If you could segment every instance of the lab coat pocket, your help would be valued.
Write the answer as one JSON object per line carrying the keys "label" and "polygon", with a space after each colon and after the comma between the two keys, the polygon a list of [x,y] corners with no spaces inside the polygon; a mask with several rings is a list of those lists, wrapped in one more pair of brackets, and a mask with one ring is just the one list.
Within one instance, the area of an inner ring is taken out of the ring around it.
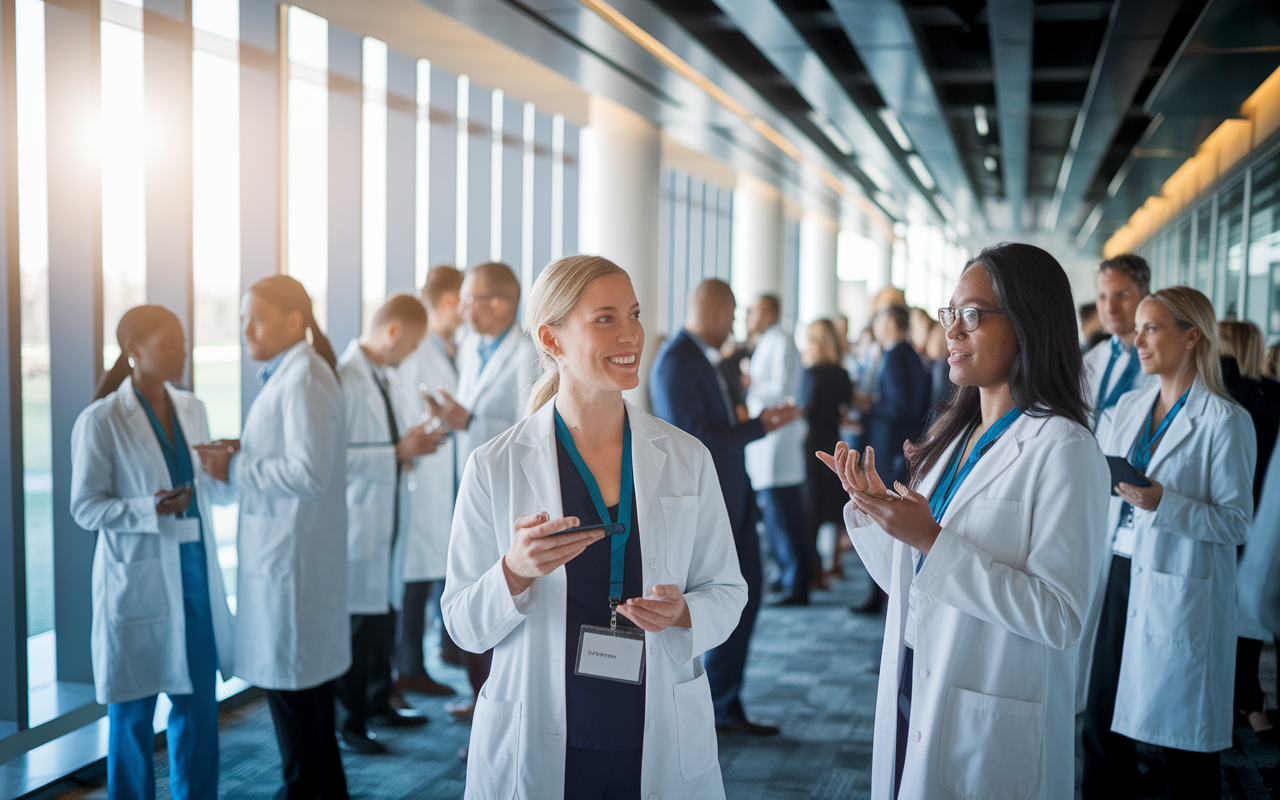
{"label": "lab coat pocket", "polygon": [[294,520],[289,517],[273,516],[242,512],[238,534],[240,558],[239,570],[245,575],[274,578],[294,572],[295,550]]}
{"label": "lab coat pocket", "polygon": [[1138,567],[1138,583],[1145,584],[1145,606],[1140,612],[1143,618],[1143,631],[1150,641],[1201,654],[1205,652],[1211,625],[1211,604],[1210,579],[1171,574]]}
{"label": "lab coat pocket", "polygon": [[466,798],[510,798],[515,795],[520,766],[521,703],[516,701],[500,701],[487,698],[483,687],[477,698],[473,718],[468,760]]}
{"label": "lab coat pocket", "polygon": [[687,576],[696,532],[699,498],[695,496],[660,497],[665,527],[666,563],[668,573],[674,577],[681,579]]}
{"label": "lab coat pocket", "polygon": [[1022,800],[1031,796],[1039,783],[1043,718],[1043,704],[981,694],[951,685],[948,690],[939,751],[939,778],[944,788],[960,797],[988,800]]}
{"label": "lab coat pocket", "polygon": [[105,595],[114,601],[110,604],[109,616],[114,623],[125,626],[153,623],[168,618],[169,610],[160,558],[152,558],[128,562],[108,561],[108,573],[111,585]]}
{"label": "lab coat pocket", "polygon": [[680,771],[684,780],[692,780],[705,773],[717,763],[717,742],[714,723],[714,713],[708,679],[705,672],[693,680],[673,686],[677,728],[677,739],[680,752]]}
{"label": "lab coat pocket", "polygon": [[964,538],[1003,564],[1016,567],[1020,565],[1020,559],[1025,557],[1023,527],[1024,501],[978,497],[969,502],[963,532]]}

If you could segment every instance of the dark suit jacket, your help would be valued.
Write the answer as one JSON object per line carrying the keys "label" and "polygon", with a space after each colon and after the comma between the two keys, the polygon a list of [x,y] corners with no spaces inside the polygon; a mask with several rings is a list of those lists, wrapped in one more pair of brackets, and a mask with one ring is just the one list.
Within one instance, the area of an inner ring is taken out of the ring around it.
{"label": "dark suit jacket", "polygon": [[1265,377],[1260,381],[1251,380],[1241,375],[1237,361],[1232,357],[1223,357],[1221,361],[1224,383],[1230,395],[1248,411],[1254,423],[1257,439],[1257,464],[1253,486],[1255,513],[1261,501],[1264,481],[1280,429],[1280,383]]}
{"label": "dark suit jacket", "polygon": [[878,471],[887,484],[892,479],[908,482],[903,446],[905,440],[916,441],[921,435],[932,392],[931,380],[919,357],[909,343],[905,340],[883,354],[876,401],[864,417],[866,426],[865,441],[876,451]]}
{"label": "dark suit jacket", "polygon": [[763,425],[756,419],[740,425],[733,424],[714,368],[691,336],[683,329],[666,343],[653,364],[649,384],[650,401],[654,414],[698,438],[710,451],[716,469],[735,538],[740,539],[749,520],[753,498],[750,481],[746,471],[744,449],[746,444],[765,435]]}

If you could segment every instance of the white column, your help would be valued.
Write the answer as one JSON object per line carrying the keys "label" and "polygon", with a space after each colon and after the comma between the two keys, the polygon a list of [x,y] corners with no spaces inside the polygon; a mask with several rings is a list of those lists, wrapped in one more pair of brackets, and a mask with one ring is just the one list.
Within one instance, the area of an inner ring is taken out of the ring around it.
{"label": "white column", "polygon": [[822,211],[806,209],[802,218],[800,228],[799,273],[799,304],[798,327],[820,318],[828,318],[837,313],[837,293],[838,285],[836,255],[838,224],[834,218]]}
{"label": "white column", "polygon": [[600,254],[624,268],[630,274],[646,325],[647,340],[640,367],[640,385],[628,394],[629,401],[648,409],[647,377],[658,337],[657,316],[659,297],[659,247],[660,133],[652,122],[609,100],[592,95],[588,103],[588,126],[582,130],[580,185],[580,252]]}
{"label": "white column", "polygon": [[784,219],[782,199],[779,190],[770,184],[748,173],[740,173],[734,191],[732,237],[732,287],[739,306],[746,307],[762,294],[782,295],[783,290],[783,261]]}

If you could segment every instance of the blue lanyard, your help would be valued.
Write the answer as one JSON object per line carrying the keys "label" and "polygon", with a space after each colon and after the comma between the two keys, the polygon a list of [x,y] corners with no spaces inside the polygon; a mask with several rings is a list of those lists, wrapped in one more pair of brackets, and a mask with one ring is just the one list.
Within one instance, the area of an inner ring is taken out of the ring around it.
{"label": "blue lanyard", "polygon": [[[190,462],[190,457],[187,453],[187,445],[174,408],[172,422],[174,434],[174,441],[170,440],[152,407],[135,386],[134,391],[147,416],[159,443],[170,475],[173,488],[178,488],[184,484],[193,481],[193,467]],[[176,516],[182,518],[199,516],[195,506],[195,496],[193,491],[191,503],[186,510]],[[186,456],[186,464],[183,463],[183,456]],[[183,466],[186,466],[185,476]]]}
{"label": "blue lanyard", "polygon": [[1095,405],[1094,424],[1095,430],[1103,412],[1116,404],[1120,396],[1132,389],[1134,378],[1137,374],[1140,362],[1135,353],[1131,352],[1129,360],[1111,392],[1106,392],[1114,367],[1122,351],[1113,344],[1111,358],[1105,371],[1099,389],[1097,400]]}
{"label": "blue lanyard", "polygon": [[1189,388],[1171,408],[1157,428],[1152,432],[1153,418],[1156,404],[1160,401],[1158,395],[1153,405],[1147,419],[1134,443],[1130,453],[1130,463],[1141,472],[1145,472],[1154,454],[1155,449],[1171,423],[1185,404],[1191,390]]}
{"label": "blue lanyard", "polygon": [[[611,609],[622,601],[625,549],[631,530],[633,493],[633,471],[630,426],[624,413],[624,436],[618,517],[617,522],[623,526],[623,533],[611,536],[609,601]],[[568,428],[557,410],[553,409],[558,437],[587,487],[602,524],[610,524],[610,516],[597,482],[578,451]]]}
{"label": "blue lanyard", "polygon": [[[960,459],[964,449],[964,440],[958,443],[938,485],[934,489],[929,501],[930,510],[936,521],[940,524],[961,485],[984,454],[1021,415],[1021,411],[1015,407],[1005,414],[981,436],[967,459],[961,464]],[[923,554],[916,565],[917,574],[924,563]]]}

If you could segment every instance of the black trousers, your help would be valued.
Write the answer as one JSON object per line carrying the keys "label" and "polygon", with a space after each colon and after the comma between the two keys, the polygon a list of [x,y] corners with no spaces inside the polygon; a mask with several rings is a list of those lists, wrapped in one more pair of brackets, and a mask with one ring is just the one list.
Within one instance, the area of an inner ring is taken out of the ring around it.
{"label": "black trousers", "polygon": [[390,712],[389,698],[392,688],[391,661],[395,643],[396,615],[394,611],[380,615],[351,615],[352,663],[348,672],[336,680],[336,694],[342,709],[341,730],[361,734],[365,731],[368,716]]}
{"label": "black trousers", "polygon": [[1243,637],[1237,639],[1237,648],[1234,691],[1234,709],[1246,713],[1263,710],[1265,696],[1258,677],[1260,658],[1264,642]]}
{"label": "black trousers", "polygon": [[428,603],[438,582],[409,582],[405,584],[403,607],[397,618],[393,664],[396,673],[401,676],[426,676],[424,649],[424,639],[428,625],[427,614]]}
{"label": "black trousers", "polygon": [[617,751],[595,750],[566,747],[564,800],[638,800],[641,796],[641,781],[642,749]]}
{"label": "black trousers", "polygon": [[[1106,587],[1092,662],[1082,738],[1084,761],[1082,795],[1085,800],[1138,799],[1140,790],[1136,742],[1111,730],[1121,665],[1130,587],[1130,558],[1113,555],[1108,583]],[[1167,785],[1167,797],[1171,800],[1210,800],[1221,796],[1220,754],[1185,751],[1162,746]]]}
{"label": "black trousers", "polygon": [[284,786],[276,795],[276,800],[348,800],[347,787],[335,735],[334,700],[334,681],[300,691],[265,690],[266,698],[271,713],[281,757]]}

